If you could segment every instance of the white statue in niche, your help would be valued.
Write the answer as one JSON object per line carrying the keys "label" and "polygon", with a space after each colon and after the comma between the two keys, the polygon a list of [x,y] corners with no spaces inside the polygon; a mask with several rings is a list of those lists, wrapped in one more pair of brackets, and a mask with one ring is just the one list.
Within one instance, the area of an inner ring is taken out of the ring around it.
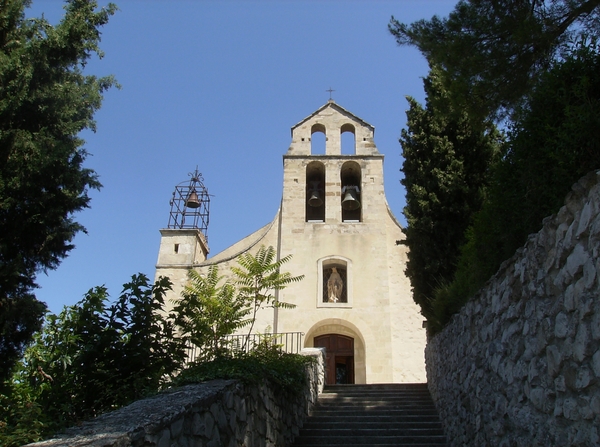
{"label": "white statue in niche", "polygon": [[339,302],[342,296],[343,286],[344,288],[344,283],[341,277],[337,271],[337,268],[333,267],[332,272],[327,282],[328,302],[333,303]]}

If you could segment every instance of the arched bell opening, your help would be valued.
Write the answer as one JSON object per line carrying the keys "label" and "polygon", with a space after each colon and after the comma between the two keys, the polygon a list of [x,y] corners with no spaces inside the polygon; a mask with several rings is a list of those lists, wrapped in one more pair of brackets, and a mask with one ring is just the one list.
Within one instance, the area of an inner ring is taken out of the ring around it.
{"label": "arched bell opening", "polygon": [[342,222],[361,222],[362,196],[362,178],[360,165],[352,160],[343,164],[341,171],[341,186],[342,184],[341,195]]}
{"label": "arched bell opening", "polygon": [[325,126],[322,124],[314,124],[311,128],[311,155],[326,155],[326,143],[327,139]]}
{"label": "arched bell opening", "polygon": [[314,161],[308,164],[306,170],[306,194],[305,199],[306,215],[306,222],[325,222],[325,168],[323,163]]}
{"label": "arched bell opening", "polygon": [[341,150],[341,154],[346,155],[356,155],[356,148],[355,127],[351,124],[347,124],[342,125],[340,130]]}

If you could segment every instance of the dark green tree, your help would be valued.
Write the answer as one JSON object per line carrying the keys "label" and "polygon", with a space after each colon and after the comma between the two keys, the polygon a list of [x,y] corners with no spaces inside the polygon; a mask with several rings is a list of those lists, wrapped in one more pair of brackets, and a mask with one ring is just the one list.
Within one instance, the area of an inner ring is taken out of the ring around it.
{"label": "dark green tree", "polygon": [[487,179],[487,169],[498,150],[500,136],[493,126],[488,125],[486,131],[480,122],[473,122],[465,110],[455,110],[439,78],[439,71],[434,68],[423,82],[427,96],[425,109],[413,98],[407,98],[411,107],[407,112],[407,129],[402,130],[401,139],[404,161],[402,169],[404,177],[401,181],[406,189],[407,204],[404,210],[408,225],[404,230],[406,237],[404,242],[409,248],[406,272],[411,282],[414,300],[421,306],[423,315],[429,319],[433,316],[431,303],[435,288],[452,280],[456,268],[461,245],[465,242],[465,231],[472,222],[472,217],[482,206]]}
{"label": "dark green tree", "polygon": [[53,26],[43,19],[25,19],[24,11],[30,0],[0,0],[0,380],[8,378],[11,368],[20,356],[25,345],[40,326],[46,307],[34,297],[35,277],[38,272],[56,268],[72,248],[74,235],[85,229],[73,219],[73,214],[89,206],[88,188],[100,188],[96,173],[82,166],[87,154],[83,147],[84,141],[76,136],[84,129],[95,130],[93,114],[100,107],[103,92],[114,84],[113,78],[84,75],[82,69],[93,54],[102,55],[98,47],[100,36],[99,29],[115,11],[116,7],[111,4],[98,12],[96,2],[91,0],[67,0],[66,13],[59,25]]}
{"label": "dark green tree", "polygon": [[556,62],[550,70],[544,74],[526,103],[516,111],[509,133],[509,143],[494,169],[493,181],[489,200],[481,214],[473,236],[477,256],[474,261],[479,269],[487,267],[486,275],[493,274],[502,261],[513,255],[516,249],[525,243],[528,235],[540,230],[544,218],[558,211],[572,185],[590,171],[600,168],[600,53],[597,44],[581,42],[564,61]]}
{"label": "dark green tree", "polygon": [[[555,62],[549,70],[543,74],[526,103],[516,111],[509,133],[510,144],[499,162],[495,200],[505,202],[503,208],[512,208],[510,225],[516,236],[518,245],[510,247],[505,251],[510,255],[524,242],[528,234],[539,231],[543,218],[556,212],[563,205],[565,196],[575,182],[590,171],[600,168],[600,48],[596,42],[581,41],[565,59]],[[513,195],[516,199],[507,201]]]}
{"label": "dark green tree", "polygon": [[389,28],[399,44],[415,45],[431,63],[441,68],[442,80],[455,102],[469,108],[472,115],[502,117],[509,113],[536,84],[539,77],[564,50],[572,45],[581,35],[596,36],[600,35],[600,0],[460,0],[451,14],[446,18],[433,17],[429,20],[422,20],[409,24],[402,23],[392,17]]}
{"label": "dark green tree", "polygon": [[501,264],[526,242],[527,236],[540,230],[544,218],[558,211],[572,185],[589,171],[600,169],[600,54],[597,44],[581,41],[564,60],[554,62],[549,71],[543,74],[525,103],[515,110],[508,135],[508,141],[491,169],[487,198],[481,210],[475,215],[473,227],[469,230],[454,280],[449,284],[436,290],[433,306],[437,321],[442,325],[495,273]]}

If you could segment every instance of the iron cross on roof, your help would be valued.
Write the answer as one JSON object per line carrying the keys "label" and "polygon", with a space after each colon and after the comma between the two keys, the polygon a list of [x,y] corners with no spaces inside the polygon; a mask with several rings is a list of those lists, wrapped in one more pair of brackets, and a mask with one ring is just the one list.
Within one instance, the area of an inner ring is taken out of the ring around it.
{"label": "iron cross on roof", "polygon": [[330,96],[329,100],[332,101],[332,92],[336,91],[332,89],[331,90],[331,86],[328,90],[325,91],[329,92]]}

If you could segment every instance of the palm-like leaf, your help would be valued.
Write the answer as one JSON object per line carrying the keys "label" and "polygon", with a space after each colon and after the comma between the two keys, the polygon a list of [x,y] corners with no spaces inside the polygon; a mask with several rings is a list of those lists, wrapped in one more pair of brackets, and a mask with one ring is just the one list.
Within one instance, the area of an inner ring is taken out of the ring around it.
{"label": "palm-like leaf", "polygon": [[274,292],[283,289],[289,285],[302,280],[305,275],[293,276],[288,272],[281,272],[280,268],[292,258],[291,254],[276,261],[276,250],[271,246],[267,247],[261,246],[255,255],[246,252],[237,258],[238,266],[232,268],[240,294],[249,304],[252,309],[253,316],[248,336],[252,331],[257,314],[260,309],[268,307],[295,308],[294,304],[282,302],[276,299]]}
{"label": "palm-like leaf", "polygon": [[225,350],[223,343],[224,337],[249,324],[250,320],[246,318],[251,310],[244,299],[236,293],[235,287],[229,282],[219,285],[223,277],[218,275],[218,267],[211,266],[205,276],[192,269],[188,275],[190,281],[183,291],[181,299],[177,300],[174,308],[176,324],[180,327],[185,337],[193,344],[199,347],[205,359],[214,358]]}

